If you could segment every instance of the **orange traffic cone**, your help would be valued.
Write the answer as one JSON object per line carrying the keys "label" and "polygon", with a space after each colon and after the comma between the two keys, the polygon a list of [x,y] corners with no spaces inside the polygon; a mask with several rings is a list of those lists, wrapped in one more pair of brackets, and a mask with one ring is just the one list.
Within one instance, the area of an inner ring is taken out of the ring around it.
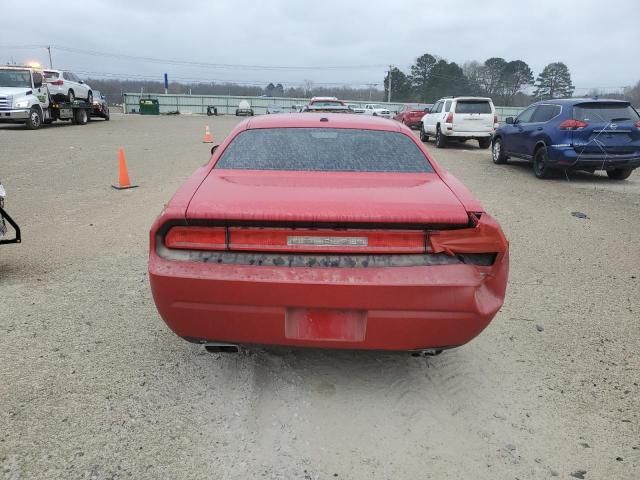
{"label": "orange traffic cone", "polygon": [[205,134],[203,139],[203,143],[214,143],[213,140],[213,138],[208,125],[205,128]]}
{"label": "orange traffic cone", "polygon": [[125,156],[122,147],[119,151],[119,178],[118,185],[112,185],[113,188],[120,190],[134,188],[139,185],[132,185],[129,178],[127,166]]}

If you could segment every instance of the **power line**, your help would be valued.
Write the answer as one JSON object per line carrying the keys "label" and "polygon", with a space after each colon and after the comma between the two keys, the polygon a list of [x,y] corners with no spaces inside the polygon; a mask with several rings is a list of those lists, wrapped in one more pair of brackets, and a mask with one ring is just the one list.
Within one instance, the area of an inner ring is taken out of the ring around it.
{"label": "power line", "polygon": [[158,63],[163,64],[192,66],[209,68],[226,69],[261,70],[344,70],[377,69],[386,67],[384,65],[374,65],[310,66],[290,66],[239,64],[217,63],[181,60],[167,59],[103,52],[87,50],[55,45],[51,45],[52,48],[69,53],[133,60],[141,62]]}

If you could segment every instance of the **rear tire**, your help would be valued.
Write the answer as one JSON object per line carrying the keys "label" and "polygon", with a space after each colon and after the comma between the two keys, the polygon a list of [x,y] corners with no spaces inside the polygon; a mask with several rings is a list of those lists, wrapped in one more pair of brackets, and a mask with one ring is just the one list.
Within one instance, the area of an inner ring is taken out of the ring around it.
{"label": "rear tire", "polygon": [[428,134],[424,131],[424,128],[421,124],[420,129],[420,140],[425,143],[428,142],[429,138]]}
{"label": "rear tire", "polygon": [[498,138],[493,141],[492,156],[493,163],[498,164],[503,164],[507,163],[507,157],[505,153],[501,139]]}
{"label": "rear tire", "polygon": [[535,176],[540,179],[549,179],[552,175],[552,170],[549,166],[547,162],[547,151],[546,147],[541,147],[536,151],[534,155],[533,166]]}
{"label": "rear tire", "polygon": [[441,132],[440,127],[437,127],[435,140],[435,144],[437,148],[446,148],[447,144],[447,142],[446,138]]}
{"label": "rear tire", "polygon": [[88,114],[86,109],[79,109],[74,112],[73,120],[73,123],[77,125],[84,125],[88,122],[89,118]]}
{"label": "rear tire", "polygon": [[30,130],[34,130],[39,129],[42,124],[42,115],[40,110],[36,107],[32,107],[29,114],[29,118],[26,123],[26,128]]}
{"label": "rear tire", "polygon": [[633,168],[620,168],[622,169],[607,170],[607,174],[610,179],[617,180],[624,180],[628,178],[632,173],[633,172]]}
{"label": "rear tire", "polygon": [[492,141],[491,137],[488,137],[484,138],[478,139],[479,148],[484,149],[486,149],[490,147],[492,143]]}
{"label": "rear tire", "polygon": [[103,117],[105,121],[109,121],[110,119],[110,112],[108,108],[107,106]]}

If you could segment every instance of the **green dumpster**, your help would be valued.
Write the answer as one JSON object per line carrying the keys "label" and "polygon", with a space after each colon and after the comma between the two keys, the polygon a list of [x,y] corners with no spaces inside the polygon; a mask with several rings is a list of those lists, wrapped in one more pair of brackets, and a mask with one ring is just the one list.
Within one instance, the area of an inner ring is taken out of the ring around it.
{"label": "green dumpster", "polygon": [[159,101],[156,99],[140,99],[139,104],[139,113],[143,115],[160,115],[159,106]]}

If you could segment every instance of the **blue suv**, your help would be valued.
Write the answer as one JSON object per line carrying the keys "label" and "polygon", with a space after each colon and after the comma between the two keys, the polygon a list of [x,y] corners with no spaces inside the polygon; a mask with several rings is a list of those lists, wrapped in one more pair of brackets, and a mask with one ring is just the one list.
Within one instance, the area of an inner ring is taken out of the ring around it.
{"label": "blue suv", "polygon": [[493,163],[505,164],[510,156],[532,161],[535,175],[539,178],[549,178],[555,170],[583,170],[591,172],[605,169],[610,179],[623,180],[629,177],[634,169],[640,166],[640,114],[626,101],[600,99],[574,99],[540,101],[532,104],[515,118],[507,116],[506,123],[498,128],[493,136],[492,147]]}

